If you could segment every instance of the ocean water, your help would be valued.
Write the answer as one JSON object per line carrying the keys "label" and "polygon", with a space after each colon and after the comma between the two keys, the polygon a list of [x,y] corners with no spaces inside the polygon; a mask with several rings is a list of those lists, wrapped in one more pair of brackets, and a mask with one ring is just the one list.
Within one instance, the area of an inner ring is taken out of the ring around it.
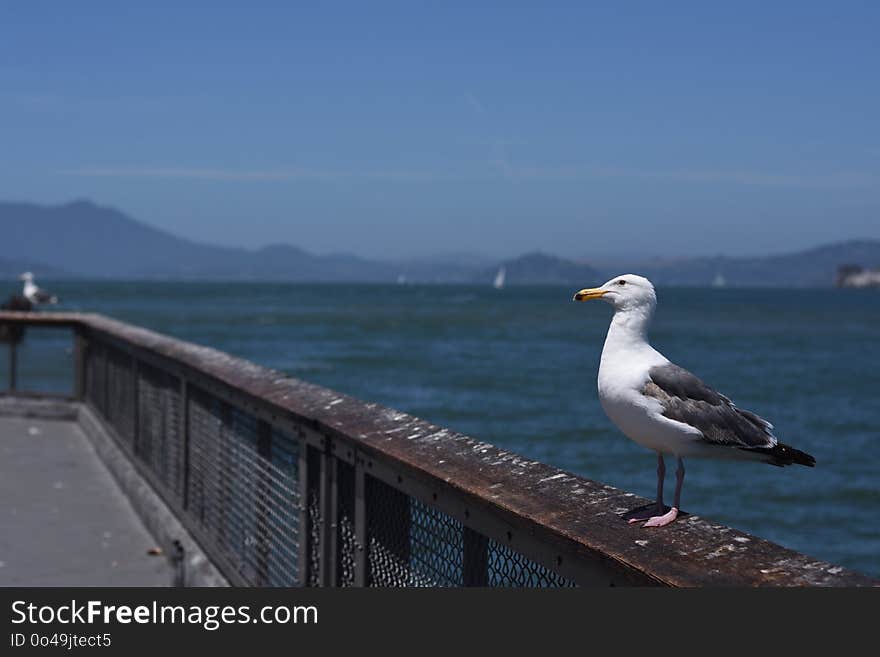
{"label": "ocean water", "polygon": [[[612,308],[601,302],[571,303],[572,287],[511,287],[500,291],[487,287],[440,285],[59,282],[48,286],[63,297],[62,309],[102,313],[187,340],[208,345],[365,400],[379,402],[555,466],[653,498],[655,487],[655,455],[624,438],[604,415],[597,398],[595,375]],[[862,572],[880,577],[880,294],[875,290],[810,290],[661,288],[651,339],[654,346],[744,407],[773,422],[779,439],[816,456],[816,469],[704,460],[688,460],[683,495],[683,509]],[[39,358],[33,345],[21,356],[25,379],[62,381],[55,359]],[[675,477],[667,476],[667,494],[670,500]]]}

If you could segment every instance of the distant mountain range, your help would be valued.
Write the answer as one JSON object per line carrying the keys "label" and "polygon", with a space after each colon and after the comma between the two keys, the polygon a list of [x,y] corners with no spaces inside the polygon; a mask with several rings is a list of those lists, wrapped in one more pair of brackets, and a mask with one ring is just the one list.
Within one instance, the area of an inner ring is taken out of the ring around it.
{"label": "distant mountain range", "polygon": [[873,267],[880,266],[880,241],[864,240],[827,245],[797,253],[756,257],[705,257],[666,259],[637,259],[603,262],[601,267],[540,253],[531,253],[498,263],[471,254],[396,262],[376,261],[349,254],[317,255],[287,244],[271,245],[256,250],[216,246],[187,240],[140,222],[115,209],[102,207],[85,200],[57,206],[42,206],[26,203],[0,202],[0,277],[9,278],[25,270],[33,270],[41,278],[84,277],[92,278],[396,282],[465,282],[490,284],[501,266],[505,268],[507,284],[549,284],[592,285],[623,271],[644,274],[660,285],[705,285],[722,281],[731,286],[832,286],[838,266],[849,264]]}

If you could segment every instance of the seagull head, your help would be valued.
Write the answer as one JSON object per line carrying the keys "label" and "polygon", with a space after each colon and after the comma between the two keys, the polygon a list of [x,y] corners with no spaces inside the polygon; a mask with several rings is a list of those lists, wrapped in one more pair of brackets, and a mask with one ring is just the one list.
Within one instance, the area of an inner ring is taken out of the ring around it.
{"label": "seagull head", "polygon": [[652,283],[646,278],[632,274],[624,274],[611,279],[599,287],[582,289],[574,295],[573,300],[578,301],[586,301],[594,299],[601,299],[611,304],[617,310],[628,310],[642,308],[652,309],[656,304],[656,294]]}
{"label": "seagull head", "polygon": [[34,276],[33,276],[32,272],[26,271],[28,272],[23,272],[19,277],[20,280],[29,282],[33,281]]}

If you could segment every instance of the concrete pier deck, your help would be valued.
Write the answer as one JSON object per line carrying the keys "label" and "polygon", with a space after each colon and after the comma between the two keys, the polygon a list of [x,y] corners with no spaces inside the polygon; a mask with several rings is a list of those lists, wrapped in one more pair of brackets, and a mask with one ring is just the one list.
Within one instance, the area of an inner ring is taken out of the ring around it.
{"label": "concrete pier deck", "polygon": [[165,556],[150,556],[147,552],[157,544],[135,513],[126,497],[95,452],[90,442],[75,421],[0,416],[0,586],[170,586],[173,581],[173,569]]}

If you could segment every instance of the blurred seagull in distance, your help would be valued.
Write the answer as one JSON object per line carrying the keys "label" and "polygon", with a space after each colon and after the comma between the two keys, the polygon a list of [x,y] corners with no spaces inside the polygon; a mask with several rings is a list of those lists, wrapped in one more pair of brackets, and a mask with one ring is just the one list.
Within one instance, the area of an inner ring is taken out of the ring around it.
{"label": "blurred seagull in distance", "polygon": [[34,275],[30,272],[25,272],[20,275],[20,280],[24,281],[23,292],[23,296],[29,301],[34,304],[58,304],[58,297],[51,295],[38,287],[34,282]]}
{"label": "blurred seagull in distance", "polygon": [[[584,289],[573,295],[576,301],[603,299],[615,308],[603,348],[598,375],[598,394],[603,409],[616,426],[633,441],[657,453],[657,504],[629,518],[629,523],[647,520],[644,527],[660,527],[673,522],[679,514],[681,493],[684,476],[684,456],[758,461],[778,466],[797,464],[813,467],[816,460],[810,455],[779,442],[772,432],[773,426],[758,415],[739,408],[728,398],[717,392],[692,373],[672,363],[648,344],[647,332],[656,304],[656,293],[650,281],[642,276],[627,274],[613,278],[600,287]],[[663,489],[665,473],[664,455],[675,456],[678,464],[673,506],[667,511],[663,503]]]}

